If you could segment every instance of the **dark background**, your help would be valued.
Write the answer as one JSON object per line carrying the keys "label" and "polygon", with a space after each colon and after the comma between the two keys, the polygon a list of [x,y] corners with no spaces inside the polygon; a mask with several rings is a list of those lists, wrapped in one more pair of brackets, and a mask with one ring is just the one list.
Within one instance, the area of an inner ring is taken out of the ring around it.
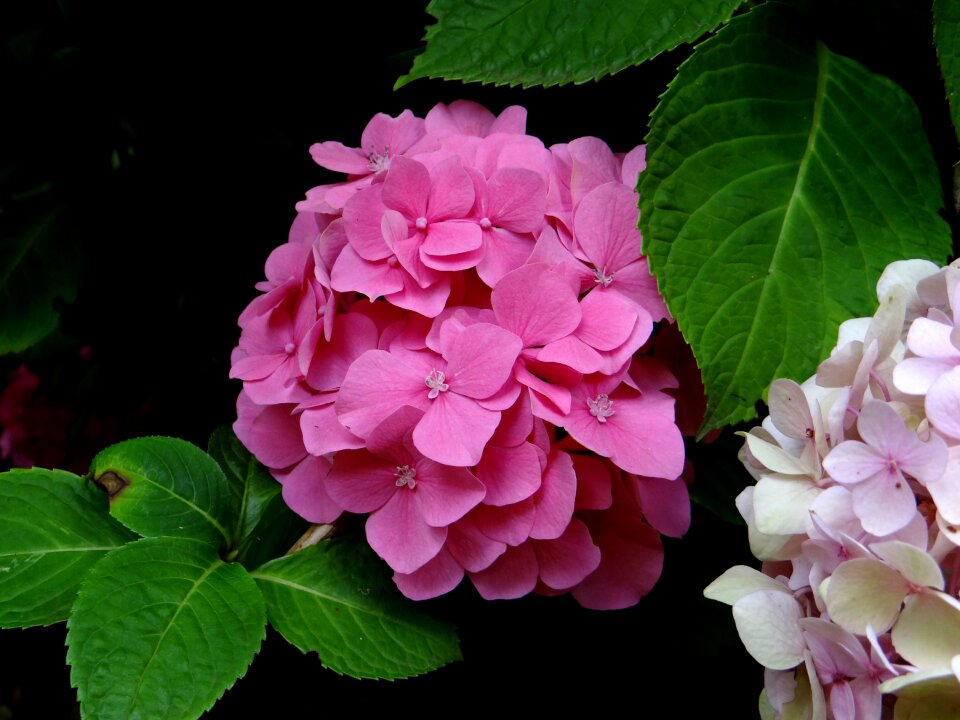
{"label": "dark background", "polygon": [[[3,3],[0,16],[3,39],[0,186],[4,197],[34,193],[15,206],[27,213],[64,207],[65,242],[77,242],[83,259],[80,295],[63,313],[60,330],[25,356],[0,358],[0,380],[23,360],[41,377],[50,418],[69,417],[69,433],[51,421],[36,443],[58,443],[62,465],[83,472],[94,452],[115,440],[146,434],[177,435],[203,446],[213,427],[233,421],[239,382],[228,380],[229,355],[239,336],[236,318],[255,293],[269,250],[285,241],[294,206],[307,189],[334,178],[313,163],[306,149],[314,142],[336,139],[354,147],[372,114],[410,109],[422,117],[435,103],[470,98],[498,111],[514,103],[529,108],[528,132],[550,144],[594,134],[622,153],[643,142],[647,117],[689,50],[685,47],[595,84],[525,90],[420,80],[394,93],[391,85],[409,68],[429,20],[422,3],[330,4],[150,3],[24,2]],[[390,683],[344,679],[322,668],[315,655],[303,656],[272,631],[247,675],[229,690],[208,716],[316,714],[348,709],[459,711],[461,706],[517,712],[566,710],[576,698],[603,714],[622,707],[641,716],[665,701],[676,718],[723,710],[726,717],[754,717],[763,673],[739,644],[728,607],[702,599],[702,588],[733,563],[751,563],[744,527],[728,524],[698,504],[688,538],[666,542],[666,570],[654,591],[630,611],[586,612],[567,597],[484,603],[467,584],[430,606],[460,626],[464,660],[425,677]],[[910,2],[850,2],[830,10],[831,3],[809,3],[830,46],[894,78],[913,94],[920,106],[946,181],[950,178],[956,148],[936,70],[927,11]],[[0,718],[76,717],[61,626],[0,632]],[[714,447],[696,450],[699,493],[729,499],[746,482],[733,460],[739,441],[728,433]]]}

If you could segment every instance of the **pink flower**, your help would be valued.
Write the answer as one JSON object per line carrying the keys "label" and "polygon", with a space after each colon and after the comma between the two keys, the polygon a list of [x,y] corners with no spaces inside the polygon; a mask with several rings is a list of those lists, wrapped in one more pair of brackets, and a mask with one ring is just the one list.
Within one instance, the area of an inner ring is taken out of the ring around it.
{"label": "pink flower", "polygon": [[467,469],[446,466],[424,457],[414,446],[411,436],[423,413],[405,406],[382,421],[367,439],[367,450],[346,450],[338,453],[326,481],[328,492],[335,501],[351,512],[371,513],[366,524],[366,535],[371,546],[398,573],[410,573],[420,568],[438,554],[447,536],[447,526],[459,519],[483,499],[485,492],[483,485]]}
{"label": "pink flower", "polygon": [[928,442],[921,441],[913,431],[909,430],[895,410],[884,402],[874,400],[866,403],[859,417],[857,426],[863,441],[848,440],[836,446],[823,462],[824,469],[838,482],[852,487],[854,509],[867,531],[878,536],[887,535],[903,527],[914,516],[916,500],[904,474],[910,475],[925,484],[936,480],[943,474],[947,464],[947,448],[942,439],[933,434]]}
{"label": "pink flower", "polygon": [[520,348],[519,338],[495,325],[480,323],[463,329],[450,342],[442,356],[429,351],[394,353],[378,350],[367,351],[350,366],[336,401],[336,411],[341,423],[360,437],[368,437],[375,427],[402,406],[407,405],[425,411],[413,432],[413,440],[419,451],[435,461],[457,466],[477,465],[482,455],[484,447],[499,423],[501,411],[512,405],[515,398],[500,398],[497,393],[505,386]]}

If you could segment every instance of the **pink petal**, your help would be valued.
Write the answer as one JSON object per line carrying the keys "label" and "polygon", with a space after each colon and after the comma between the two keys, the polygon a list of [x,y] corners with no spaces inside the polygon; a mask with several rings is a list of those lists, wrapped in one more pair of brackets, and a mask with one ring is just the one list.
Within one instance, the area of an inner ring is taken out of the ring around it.
{"label": "pink petal", "polygon": [[435,166],[430,171],[431,184],[427,210],[425,214],[432,224],[446,220],[464,218],[470,213],[475,201],[475,192],[473,184],[459,157],[451,157]]}
{"label": "pink petal", "polygon": [[360,150],[346,147],[341,142],[331,141],[320,143],[314,143],[309,149],[311,155],[317,164],[330,170],[356,175],[369,173],[369,160]]}
{"label": "pink petal", "polygon": [[361,149],[366,156],[372,153],[391,156],[403,153],[421,138],[425,131],[423,120],[414,116],[410,110],[404,110],[396,119],[383,113],[377,113],[366,126],[361,136]]}
{"label": "pink petal", "polygon": [[333,327],[333,340],[330,344],[322,343],[320,351],[315,353],[306,373],[306,382],[318,390],[327,390],[339,387],[351,364],[364,352],[377,347],[378,334],[375,323],[369,318],[358,313],[335,316]]}
{"label": "pink petal", "polygon": [[546,187],[540,176],[533,171],[513,167],[497,170],[487,183],[487,214],[496,226],[518,233],[527,233],[539,231],[543,227],[546,198]]}
{"label": "pink petal", "polygon": [[414,430],[413,439],[417,449],[427,457],[444,464],[456,466],[474,466],[480,461],[484,448],[500,421],[500,413],[481,408],[475,401],[448,390],[430,402],[423,419]]}
{"label": "pink petal", "polygon": [[335,456],[332,468],[326,478],[326,489],[331,498],[348,511],[356,513],[368,513],[378,509],[385,505],[395,493],[406,488],[398,488],[396,484],[396,464],[363,450],[344,450]]}
{"label": "pink petal", "polygon": [[[614,350],[626,342],[634,330],[638,315],[637,309],[612,293],[590,292],[580,303],[582,314],[581,321],[574,334],[581,340],[598,350]],[[652,322],[644,310],[640,316],[645,327],[641,331],[647,338],[652,330]]]}
{"label": "pink petal", "polygon": [[[431,179],[426,167],[420,162],[401,156],[392,159],[390,169],[382,185],[382,201],[385,207],[398,211],[411,222],[427,215],[427,203],[431,188]],[[379,213],[376,217],[378,225],[380,220]],[[346,220],[346,207],[343,214]]]}
{"label": "pink petal", "polygon": [[238,417],[233,426],[234,432],[244,445],[249,450],[265,465],[271,468],[285,468],[303,459],[307,454],[300,433],[299,419],[291,414],[293,405],[258,406],[242,391],[238,397],[237,408]]}
{"label": "pink petal", "polygon": [[342,225],[351,246],[364,260],[375,261],[387,258],[392,253],[384,241],[381,229],[381,219],[387,208],[382,198],[382,185],[374,185],[355,194],[343,208]]}
{"label": "pink petal", "polygon": [[377,425],[401,406],[406,405],[426,410],[429,402],[422,369],[409,364],[393,354],[379,350],[369,350],[359,357],[350,367],[345,377],[336,401],[336,412],[341,423],[359,437],[367,437]]}
{"label": "pink petal", "polygon": [[521,341],[516,335],[496,325],[485,323],[479,323],[463,329],[451,343],[449,352],[445,354],[448,363],[447,372],[451,389],[459,394],[478,399],[486,398],[498,392],[510,377],[512,369],[521,349]]}
{"label": "pink petal", "polygon": [[619,294],[636,304],[648,312],[654,322],[667,318],[669,314],[663,299],[658,290],[655,278],[651,275],[646,258],[640,258],[616,271],[614,278],[609,288],[600,288],[600,290]]}
{"label": "pink petal", "polygon": [[412,449],[412,432],[418,422],[422,419],[424,412],[408,405],[404,405],[380,422],[367,438],[367,449],[373,454],[390,461],[397,465],[412,465],[419,457]]}
{"label": "pink petal", "polygon": [[466,516],[449,527],[446,548],[457,562],[466,570],[470,572],[478,572],[487,568],[501,555],[506,551],[506,544],[487,537],[477,526],[472,516]]}
{"label": "pink petal", "polygon": [[339,422],[333,402],[318,408],[304,411],[300,416],[300,427],[305,447],[310,454],[317,456],[339,451],[345,449],[354,449],[364,447],[364,441],[342,426]]}
{"label": "pink petal", "polygon": [[[534,264],[520,267],[503,277],[491,293],[491,304],[499,324],[520,337],[525,347],[540,346],[569,334],[580,324],[581,312],[576,296],[564,278],[543,264]],[[539,298],[537,303],[531,303],[531,297]]]}
{"label": "pink petal", "polygon": [[[425,117],[425,129],[428,134],[444,137],[448,135],[458,134],[485,137],[488,133],[495,120],[493,113],[475,102],[466,100],[456,100],[448,106],[440,103],[433,107]],[[505,127],[514,127],[518,118],[517,111],[513,110],[504,120]]]}
{"label": "pink petal", "polygon": [[426,235],[420,247],[421,259],[429,266],[431,262],[435,264],[439,263],[444,265],[436,269],[450,270],[463,269],[475,266],[483,253],[479,251],[483,243],[483,234],[479,225],[469,219],[432,222],[428,225]]}
{"label": "pink petal", "polygon": [[577,479],[577,495],[575,505],[575,510],[601,510],[609,508],[612,502],[610,474],[605,464],[594,456],[575,454],[572,457]]}
{"label": "pink petal", "polygon": [[620,164],[606,143],[594,137],[583,137],[572,141],[566,145],[571,159],[571,168],[570,189],[573,206],[577,206],[585,195],[598,186],[610,182],[620,182]]}
{"label": "pink petal", "polygon": [[899,530],[908,524],[916,512],[916,497],[901,474],[900,480],[879,476],[854,486],[852,490],[854,510],[866,531],[877,536],[884,536]]}
{"label": "pink petal", "polygon": [[331,274],[331,287],[339,292],[359,292],[373,300],[381,296],[398,292],[404,287],[402,270],[390,265],[388,261],[369,261],[364,259],[348,246],[341,253],[333,267]]}
{"label": "pink petal", "polygon": [[671,480],[647,477],[635,477],[635,485],[644,515],[653,527],[663,534],[672,537],[681,537],[689,530],[691,515],[690,501],[686,483],[681,479]]}
{"label": "pink petal", "polygon": [[531,497],[541,485],[541,470],[536,448],[532,444],[525,442],[515,447],[500,447],[493,445],[488,445],[477,468],[477,476],[487,489],[484,504],[498,506],[509,505]]}
{"label": "pink petal", "polygon": [[535,510],[532,498],[508,506],[498,507],[482,504],[476,508],[472,514],[478,529],[490,539],[512,546],[519,545],[529,538],[529,533],[534,521]]}
{"label": "pink petal", "polygon": [[589,374],[601,371],[605,364],[603,356],[592,347],[574,335],[568,336],[547,344],[537,354],[537,359],[541,361],[562,364],[580,373]]}
{"label": "pink petal", "polygon": [[960,439],[960,368],[954,368],[937,379],[930,388],[925,400],[925,410],[928,418],[938,430],[953,438]]}
{"label": "pink petal", "polygon": [[518,598],[531,592],[537,584],[538,568],[536,557],[532,548],[528,543],[519,547],[511,547],[487,569],[477,573],[470,573],[469,577],[483,598],[489,600]]}
{"label": "pink petal", "polygon": [[533,430],[533,417],[531,412],[529,394],[523,391],[513,405],[503,411],[500,424],[491,439],[491,444],[506,447],[512,447],[518,445],[526,440]]}
{"label": "pink petal", "polygon": [[[540,487],[533,499],[536,513],[533,525],[530,531],[530,537],[539,540],[550,540],[560,537],[567,529],[571,522],[576,498],[577,480],[571,456],[554,448],[550,453]],[[550,587],[560,588],[545,580]]]}
{"label": "pink petal", "polygon": [[422,517],[427,524],[436,527],[443,527],[451,524],[461,518],[483,500],[486,492],[484,485],[471,473],[464,468],[444,466],[427,459],[423,459],[416,463],[417,483],[414,491],[419,494]]}
{"label": "pink petal", "polygon": [[282,477],[283,486],[282,493],[284,501],[291,509],[309,522],[323,524],[332,523],[342,514],[343,509],[329,494],[326,487],[326,480],[330,467],[329,461],[323,457],[307,456]]}
{"label": "pink petal", "polygon": [[632,189],[636,189],[639,173],[646,167],[645,156],[645,145],[639,145],[626,154],[622,161],[621,178],[622,182],[628,187]]}
{"label": "pink petal", "polygon": [[549,587],[559,590],[570,588],[581,582],[598,567],[601,561],[601,552],[593,543],[587,527],[579,520],[573,518],[560,537],[553,540],[544,540],[531,543],[537,559],[540,579]]}
{"label": "pink petal", "polygon": [[574,231],[577,242],[593,265],[599,269],[614,273],[639,258],[641,240],[640,233],[636,226],[638,221],[637,196],[633,190],[618,182],[602,184],[587,194],[577,208],[574,223]]}
{"label": "pink petal", "polygon": [[423,600],[433,598],[451,591],[461,582],[464,574],[464,569],[452,556],[445,547],[432,559],[417,570],[410,574],[395,573],[393,579],[399,590],[407,597],[414,600]]}
{"label": "pink petal", "polygon": [[368,543],[396,572],[408,574],[420,568],[439,553],[447,536],[447,528],[434,528],[425,523],[420,512],[420,505],[415,491],[401,486],[384,506],[370,515],[365,526]]}
{"label": "pink petal", "polygon": [[578,442],[604,456],[609,457],[621,468],[634,474],[671,479],[678,477],[683,470],[684,450],[682,437],[672,418],[657,411],[654,404],[647,401],[647,397],[635,398],[615,396],[613,401],[614,414],[601,424],[590,412],[585,399],[574,400],[570,412],[563,426]]}
{"label": "pink petal", "polygon": [[477,273],[486,285],[491,288],[495,287],[502,277],[526,263],[534,247],[534,242],[532,236],[519,234],[506,230],[493,227],[483,232],[483,257],[476,266]]}
{"label": "pink petal", "polygon": [[443,310],[451,291],[451,282],[448,275],[426,288],[420,288],[412,279],[404,282],[403,290],[384,296],[390,303],[401,308],[413,311],[427,317],[434,317]]}
{"label": "pink petal", "polygon": [[873,448],[866,444],[858,441],[844,441],[835,447],[823,461],[823,467],[834,480],[843,484],[855,484],[886,470],[888,466],[886,459],[880,456]]}
{"label": "pink petal", "polygon": [[592,541],[601,549],[601,562],[597,569],[571,591],[573,595],[582,606],[592,609],[621,609],[633,605],[652,589],[660,575],[663,563],[663,550],[658,533],[640,520],[639,515],[618,509],[613,515],[604,513],[601,526],[591,529]]}

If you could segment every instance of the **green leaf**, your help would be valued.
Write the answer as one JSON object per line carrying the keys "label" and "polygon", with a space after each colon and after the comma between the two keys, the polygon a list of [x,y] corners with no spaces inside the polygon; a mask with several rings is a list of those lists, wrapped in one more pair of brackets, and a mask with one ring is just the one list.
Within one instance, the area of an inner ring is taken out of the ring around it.
{"label": "green leaf", "polygon": [[76,298],[79,282],[81,256],[76,244],[69,235],[62,217],[62,207],[54,207],[44,212],[37,212],[10,226],[5,223],[0,225],[0,354],[20,352],[37,343],[57,327],[61,304],[71,302]]}
{"label": "green leaf", "polygon": [[111,552],[88,574],[68,623],[68,661],[71,665],[71,682],[77,689],[84,717],[103,719],[142,717],[155,719],[196,717],[211,706],[246,670],[264,638],[266,619],[263,598],[247,572],[238,564],[224,564],[209,544],[193,540],[170,538],[146,538]]}
{"label": "green leaf", "polygon": [[23,627],[52,624],[67,619],[83,576],[107,553],[136,537],[108,515],[106,498],[100,490],[74,474],[58,470],[18,469],[0,475],[0,615],[0,627]]}
{"label": "green leaf", "polygon": [[429,77],[529,86],[587,82],[642,63],[685,42],[692,41],[729,19],[742,0],[619,0],[607,2],[571,2],[567,0],[468,0],[432,0],[427,10],[438,22],[427,27],[425,52],[415,58],[411,72],[397,81],[395,90],[416,78]]}
{"label": "green leaf", "polygon": [[209,454],[220,464],[229,482],[242,494],[241,508],[233,535],[237,544],[231,551],[246,568],[254,568],[286,551],[306,530],[308,523],[289,509],[282,498],[282,487],[239,441],[229,427],[224,426],[214,431],[209,442]]}
{"label": "green leaf", "polygon": [[386,567],[363,542],[352,538],[338,538],[314,545],[291,555],[268,563],[252,573],[265,598],[270,622],[286,639],[304,652],[317,651],[325,666],[339,673],[359,678],[402,678],[424,673],[461,658],[455,628],[430,616],[421,606],[402,597],[390,580]]}
{"label": "green leaf", "polygon": [[901,87],[820,45],[806,28],[802,15],[779,3],[767,3],[738,18],[698,48],[683,66],[653,114],[647,142],[647,167],[640,178],[641,226],[646,254],[670,310],[695,353],[709,397],[709,408],[701,432],[755,417],[755,404],[773,378],[806,379],[835,343],[838,323],[853,316],[872,315],[877,305],[875,284],[883,268],[895,259],[923,257],[942,263],[951,247],[950,229],[939,215],[943,198],[937,171],[917,108]]}
{"label": "green leaf", "polygon": [[934,22],[934,35],[940,66],[947,92],[955,132],[960,136],[960,0],[934,0],[933,8]]}
{"label": "green leaf", "polygon": [[91,471],[95,481],[106,488],[110,497],[110,511],[121,522],[142,535],[185,537],[212,542],[229,548],[234,540],[233,532],[240,509],[240,492],[227,479],[215,460],[194,445],[180,439],[163,437],[148,437],[125,441],[109,447],[94,458]]}

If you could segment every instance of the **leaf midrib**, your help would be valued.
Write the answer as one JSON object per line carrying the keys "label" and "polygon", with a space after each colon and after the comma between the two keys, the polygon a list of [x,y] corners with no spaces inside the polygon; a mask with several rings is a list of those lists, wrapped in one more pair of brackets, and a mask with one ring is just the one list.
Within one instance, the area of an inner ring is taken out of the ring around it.
{"label": "leaf midrib", "polygon": [[[829,52],[822,43],[817,42],[816,52],[817,60],[817,85],[815,90],[813,111],[806,145],[800,159],[796,178],[793,188],[785,205],[785,209],[768,269],[768,279],[771,269],[777,266],[778,259],[785,245],[784,240],[785,229],[791,216],[802,203],[802,196],[804,183],[811,159],[814,155],[814,145],[820,132],[821,119],[826,91],[827,71],[829,63]],[[753,313],[747,333],[747,340],[744,350],[730,374],[734,377],[738,377],[747,358],[754,357],[749,352],[756,336],[755,327],[761,315],[760,309],[767,301],[770,284],[766,279],[763,284],[757,304],[757,312]],[[714,403],[714,407],[718,407],[729,398],[733,390],[733,384],[728,384],[724,395]],[[824,288],[827,283],[824,277]]]}

